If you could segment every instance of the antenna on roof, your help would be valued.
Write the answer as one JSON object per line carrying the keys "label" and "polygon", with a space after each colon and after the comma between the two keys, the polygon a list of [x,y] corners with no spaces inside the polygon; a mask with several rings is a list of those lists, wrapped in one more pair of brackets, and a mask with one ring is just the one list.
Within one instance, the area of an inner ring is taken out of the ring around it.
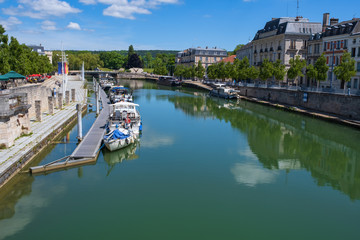
{"label": "antenna on roof", "polygon": [[296,17],[300,16],[299,15],[299,0],[297,0],[297,13]]}

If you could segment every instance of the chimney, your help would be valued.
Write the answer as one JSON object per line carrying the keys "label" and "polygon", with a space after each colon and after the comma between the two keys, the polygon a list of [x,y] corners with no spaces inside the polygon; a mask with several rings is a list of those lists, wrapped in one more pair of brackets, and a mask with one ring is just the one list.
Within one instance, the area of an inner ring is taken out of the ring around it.
{"label": "chimney", "polygon": [[332,26],[338,23],[339,23],[339,19],[337,18],[331,18],[330,21],[330,26]]}
{"label": "chimney", "polygon": [[324,13],[323,16],[323,32],[325,32],[326,28],[329,24],[329,22],[330,14],[328,13]]}

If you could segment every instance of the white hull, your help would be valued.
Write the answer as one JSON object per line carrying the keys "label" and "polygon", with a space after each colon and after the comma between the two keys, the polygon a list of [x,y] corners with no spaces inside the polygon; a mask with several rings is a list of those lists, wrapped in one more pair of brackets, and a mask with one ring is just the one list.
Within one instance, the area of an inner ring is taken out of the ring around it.
{"label": "white hull", "polygon": [[125,139],[114,139],[109,141],[105,140],[104,139],[104,143],[106,147],[109,151],[115,151],[124,148],[133,143],[136,141],[136,137],[135,135],[131,135],[131,136]]}

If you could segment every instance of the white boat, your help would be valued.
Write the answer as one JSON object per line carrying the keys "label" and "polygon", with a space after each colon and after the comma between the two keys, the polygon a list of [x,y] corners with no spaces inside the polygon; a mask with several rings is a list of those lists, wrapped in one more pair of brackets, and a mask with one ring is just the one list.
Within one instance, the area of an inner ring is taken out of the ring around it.
{"label": "white boat", "polygon": [[111,131],[107,134],[104,137],[104,143],[106,147],[109,151],[113,151],[121,149],[126,147],[129,145],[134,143],[137,139],[137,135],[130,130],[129,129],[121,128],[121,127]]}
{"label": "white boat", "polygon": [[142,123],[140,114],[138,109],[139,105],[134,103],[128,102],[118,102],[110,105],[110,114],[109,119],[107,124],[107,128],[108,132],[110,132],[120,127],[123,128],[128,129],[135,133],[137,135],[139,135],[142,130]]}
{"label": "white boat", "polygon": [[213,96],[228,99],[234,99],[238,97],[238,91],[235,90],[231,88],[225,87],[219,87],[210,91],[210,96]]}
{"label": "white boat", "polygon": [[123,101],[128,102],[133,102],[133,98],[130,89],[126,88],[122,86],[114,86],[109,90],[110,94],[110,99],[111,103],[115,103]]}

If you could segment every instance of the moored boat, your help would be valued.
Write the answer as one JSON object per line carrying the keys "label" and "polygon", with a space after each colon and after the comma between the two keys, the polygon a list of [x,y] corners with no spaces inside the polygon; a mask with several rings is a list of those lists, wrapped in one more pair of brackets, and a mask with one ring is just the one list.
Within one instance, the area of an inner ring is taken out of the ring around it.
{"label": "moored boat", "polygon": [[134,103],[126,102],[119,102],[114,104],[110,105],[110,114],[109,119],[107,125],[108,132],[112,131],[120,127],[122,127],[130,130],[136,134],[139,135],[142,130],[142,123],[140,114],[138,109],[139,105]]}
{"label": "moored boat", "polygon": [[133,143],[137,140],[137,135],[130,130],[131,129],[127,129],[120,127],[111,131],[107,134],[105,135],[103,140],[106,147],[109,151],[113,151],[118,150],[124,148]]}
{"label": "moored boat", "polygon": [[160,76],[158,80],[157,81],[158,84],[160,85],[173,86],[171,87],[181,86],[181,81],[180,81],[177,79],[171,76]]}
{"label": "moored boat", "polygon": [[209,94],[211,96],[213,96],[228,99],[234,99],[238,97],[238,92],[235,90],[231,88],[225,87],[217,87],[219,88],[212,89]]}
{"label": "moored boat", "polygon": [[115,103],[123,101],[128,102],[133,102],[133,99],[132,94],[129,88],[126,88],[122,86],[114,86],[109,90],[110,94],[109,95],[111,103]]}

